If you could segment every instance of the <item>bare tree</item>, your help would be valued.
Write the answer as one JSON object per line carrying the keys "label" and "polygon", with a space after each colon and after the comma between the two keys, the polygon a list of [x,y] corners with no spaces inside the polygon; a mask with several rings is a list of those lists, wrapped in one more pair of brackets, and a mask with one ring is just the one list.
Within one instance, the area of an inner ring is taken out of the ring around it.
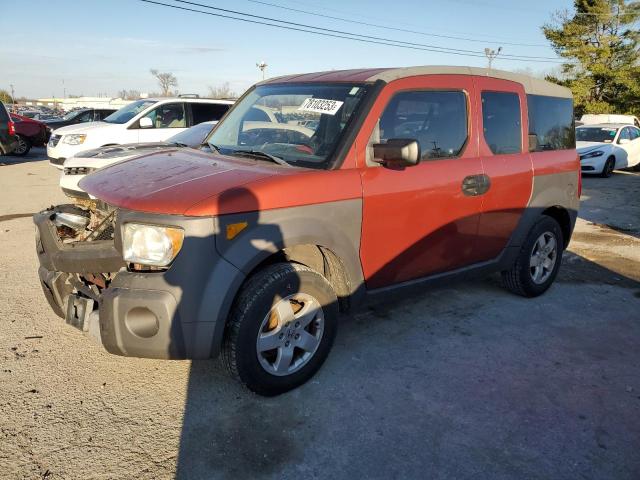
{"label": "bare tree", "polygon": [[150,72],[157,80],[162,92],[162,96],[171,96],[171,87],[176,87],[178,84],[177,78],[173,74],[169,72],[160,72],[156,69],[151,69]]}
{"label": "bare tree", "polygon": [[209,85],[209,92],[208,97],[216,99],[222,99],[237,98],[236,92],[232,90],[228,82],[224,82],[222,85],[214,87]]}

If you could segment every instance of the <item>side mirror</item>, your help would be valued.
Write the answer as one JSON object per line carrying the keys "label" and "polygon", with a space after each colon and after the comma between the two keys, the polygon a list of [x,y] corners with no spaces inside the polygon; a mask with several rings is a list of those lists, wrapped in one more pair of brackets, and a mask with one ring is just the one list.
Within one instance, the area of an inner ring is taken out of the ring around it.
{"label": "side mirror", "polygon": [[538,139],[537,134],[531,134],[531,132],[528,136],[529,148],[529,152],[533,152],[537,151],[538,147]]}
{"label": "side mirror", "polygon": [[630,139],[624,138],[625,139],[620,139],[618,142],[618,144],[623,145],[628,144],[632,141]]}
{"label": "side mirror", "polygon": [[408,167],[417,165],[421,159],[421,153],[420,146],[417,140],[413,139],[389,139],[385,144],[373,144],[374,156],[374,161],[386,166],[393,167]]}
{"label": "side mirror", "polygon": [[140,128],[144,129],[147,128],[151,128],[153,127],[153,123],[150,117],[144,117],[139,120],[139,124]]}

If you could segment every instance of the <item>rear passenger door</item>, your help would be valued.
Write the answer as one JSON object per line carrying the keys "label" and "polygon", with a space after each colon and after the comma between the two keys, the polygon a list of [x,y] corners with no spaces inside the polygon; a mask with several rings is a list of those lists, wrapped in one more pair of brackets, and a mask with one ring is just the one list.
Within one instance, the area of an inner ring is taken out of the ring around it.
{"label": "rear passenger door", "polygon": [[[465,180],[482,176],[482,166],[477,154],[477,142],[473,140],[476,121],[473,115],[474,89],[471,77],[439,75],[401,79],[386,85],[369,115],[377,120],[372,131],[363,131],[357,142],[365,135],[364,144],[369,140],[367,164],[362,166],[363,208],[361,250],[361,261],[368,288],[378,288],[459,268],[473,262],[473,253],[483,195],[465,192]],[[400,169],[388,168],[375,163],[371,152],[373,143],[383,143],[392,138],[411,138],[421,143],[422,161],[416,166]]]}
{"label": "rear passenger door", "polygon": [[479,145],[482,168],[490,183],[490,187],[484,196],[474,255],[476,261],[485,261],[495,259],[502,252],[521,218],[531,195],[533,172],[531,159],[524,141],[528,142],[528,136],[523,135],[529,122],[526,116],[526,98],[523,86],[518,83],[493,78],[475,77],[481,124]]}
{"label": "rear passenger door", "polygon": [[187,104],[190,110],[191,126],[197,125],[204,122],[213,121],[218,122],[231,106],[227,104],[207,103],[197,103],[193,102]]}

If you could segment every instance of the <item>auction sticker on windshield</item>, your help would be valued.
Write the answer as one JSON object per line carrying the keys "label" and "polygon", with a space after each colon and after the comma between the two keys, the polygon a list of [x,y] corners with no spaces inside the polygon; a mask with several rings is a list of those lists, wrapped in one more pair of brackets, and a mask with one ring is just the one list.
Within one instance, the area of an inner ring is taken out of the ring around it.
{"label": "auction sticker on windshield", "polygon": [[339,109],[340,109],[344,102],[336,100],[325,99],[315,98],[306,98],[298,110],[302,111],[333,115],[335,115]]}

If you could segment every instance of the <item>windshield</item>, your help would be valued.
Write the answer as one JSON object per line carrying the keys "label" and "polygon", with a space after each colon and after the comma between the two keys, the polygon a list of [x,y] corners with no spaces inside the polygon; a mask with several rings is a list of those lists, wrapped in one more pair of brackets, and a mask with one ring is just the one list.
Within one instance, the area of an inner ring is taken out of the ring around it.
{"label": "windshield", "polygon": [[70,112],[63,116],[62,119],[66,121],[74,118],[80,114],[84,112],[85,111],[72,111],[74,112]]}
{"label": "windshield", "polygon": [[119,124],[123,124],[129,121],[139,113],[157,102],[154,100],[139,100],[129,104],[113,113],[107,117],[103,121],[105,122]]}
{"label": "windshield", "polygon": [[333,154],[355,112],[368,90],[368,85],[341,84],[287,84],[259,86],[244,97],[212,133],[208,140],[209,144],[224,154],[232,154],[242,151],[261,152],[279,158],[292,165],[321,169],[327,169],[331,163]]}
{"label": "windshield", "polygon": [[177,134],[169,138],[166,142],[171,143],[183,144],[191,147],[196,147],[202,145],[205,139],[211,131],[214,126],[213,121],[199,124]]}
{"label": "windshield", "polygon": [[576,129],[576,140],[578,141],[606,143],[612,143],[616,135],[618,129],[613,127],[581,127]]}

